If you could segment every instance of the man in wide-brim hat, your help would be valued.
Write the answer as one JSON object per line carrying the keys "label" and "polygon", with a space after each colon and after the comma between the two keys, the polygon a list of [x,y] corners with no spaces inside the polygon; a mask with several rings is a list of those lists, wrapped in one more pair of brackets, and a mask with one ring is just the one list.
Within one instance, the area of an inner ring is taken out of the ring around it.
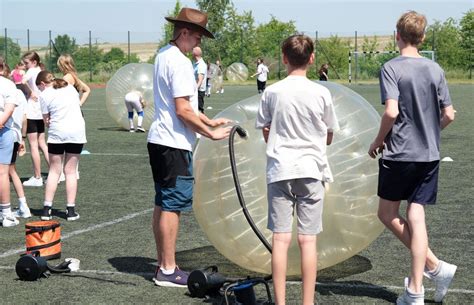
{"label": "man in wide-brim hat", "polygon": [[192,169],[192,151],[196,138],[196,133],[214,140],[219,140],[228,137],[231,127],[210,129],[229,122],[225,119],[210,120],[203,114],[198,112],[197,89],[192,62],[184,55],[200,44],[202,35],[214,39],[213,35],[207,28],[207,14],[191,8],[183,8],[176,17],[166,17],[165,19],[174,24],[173,38],[168,45],[160,49],[155,59],[154,74],[154,91],[155,117],[148,134],[148,146],[149,158],[155,185],[155,207],[153,215],[153,229],[157,250],[158,266],[153,279],[156,285],[170,287],[187,287],[188,273],[178,268],[175,259],[176,243],[181,212],[191,210],[194,179]]}

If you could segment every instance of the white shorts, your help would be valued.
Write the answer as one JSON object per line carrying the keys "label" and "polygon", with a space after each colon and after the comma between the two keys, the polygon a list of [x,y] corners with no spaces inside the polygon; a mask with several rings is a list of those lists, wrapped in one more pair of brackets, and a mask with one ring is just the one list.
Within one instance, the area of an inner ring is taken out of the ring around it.
{"label": "white shorts", "polygon": [[125,104],[128,112],[133,112],[134,108],[137,113],[143,111],[143,108],[140,102],[138,101],[127,101],[126,99]]}

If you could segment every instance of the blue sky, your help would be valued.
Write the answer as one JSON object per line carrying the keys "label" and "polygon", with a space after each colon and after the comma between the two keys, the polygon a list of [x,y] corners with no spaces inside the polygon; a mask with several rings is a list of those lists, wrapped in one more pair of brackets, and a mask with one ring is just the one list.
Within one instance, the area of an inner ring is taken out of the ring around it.
{"label": "blue sky", "polygon": [[[68,34],[74,37],[82,44],[88,40],[88,30],[92,31],[93,42],[120,41],[127,42],[127,31],[131,31],[132,41],[143,41],[156,42],[161,38],[164,19],[173,8],[176,0],[0,0],[0,25],[2,29],[7,28],[8,36],[14,38],[23,46],[26,42],[26,29],[30,29],[30,42],[48,40],[48,30],[52,30],[53,39],[57,34]],[[298,31],[314,34],[317,29],[320,37],[335,34],[342,36],[352,35],[356,29],[360,35],[385,35],[393,33],[395,23],[399,16],[407,10],[416,10],[426,15],[431,24],[435,19],[443,21],[450,17],[459,20],[465,12],[473,8],[473,0],[364,0],[287,0],[232,0],[238,11],[252,11],[256,24],[265,23],[273,16],[283,21],[295,20]],[[183,6],[196,7],[194,0],[180,0]]]}

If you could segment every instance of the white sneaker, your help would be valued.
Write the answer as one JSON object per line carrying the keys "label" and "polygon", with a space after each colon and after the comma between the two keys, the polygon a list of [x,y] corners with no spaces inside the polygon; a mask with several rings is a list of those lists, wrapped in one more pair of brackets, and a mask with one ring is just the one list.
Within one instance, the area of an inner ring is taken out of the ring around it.
{"label": "white sneaker", "polygon": [[434,301],[437,302],[442,302],[443,298],[444,298],[453,279],[457,268],[457,266],[440,260],[439,264],[441,264],[439,273],[437,275],[433,275],[427,271],[424,272],[424,275],[435,282],[436,290],[435,288]]}
{"label": "white sneaker", "polygon": [[141,127],[137,127],[136,130],[138,132],[140,132],[144,133],[146,131],[143,127],[139,126]]}
{"label": "white sneaker", "polygon": [[31,213],[29,208],[25,208],[27,209],[19,209],[15,210],[14,215],[17,218],[28,218],[32,217]]}
{"label": "white sneaker", "polygon": [[397,298],[396,303],[398,305],[403,305],[420,304],[424,304],[424,288],[422,285],[422,292],[417,294],[412,292],[409,292],[408,289],[409,281],[409,277],[405,278],[405,289],[403,294]]}
{"label": "white sneaker", "polygon": [[224,93],[224,89],[222,88],[220,92],[222,95]]}
{"label": "white sneaker", "polygon": [[38,178],[35,178],[34,176],[32,177],[31,177],[26,181],[23,182],[23,185],[26,186],[38,187],[43,186],[43,179],[42,177]]}
{"label": "white sneaker", "polygon": [[10,214],[5,215],[1,213],[0,214],[0,219],[2,222],[2,226],[5,227],[11,227],[15,226],[19,224],[19,222],[14,216],[12,213]]}
{"label": "white sneaker", "polygon": [[61,172],[59,179],[58,184],[61,182],[65,181],[65,177],[64,172]]}

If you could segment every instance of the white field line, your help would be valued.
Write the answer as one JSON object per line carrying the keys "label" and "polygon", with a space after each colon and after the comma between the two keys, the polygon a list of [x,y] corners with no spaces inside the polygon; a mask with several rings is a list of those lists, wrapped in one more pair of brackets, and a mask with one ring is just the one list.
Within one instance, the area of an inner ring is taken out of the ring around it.
{"label": "white field line", "polygon": [[[65,240],[71,237],[99,229],[117,224],[134,218],[151,212],[154,208],[150,208],[142,211],[126,215],[122,217],[109,221],[90,226],[84,229],[73,231],[62,236],[60,240]],[[25,251],[25,246],[20,247],[22,248],[11,249],[4,252],[0,254],[0,258],[4,258],[21,253]]]}
{"label": "white field line", "polygon": [[[332,288],[340,288],[363,289],[380,290],[384,289],[395,290],[403,290],[406,288],[399,286],[381,286],[366,284],[359,284],[339,283],[335,282],[331,283],[326,282],[324,283],[317,282],[317,286]],[[111,275],[140,276],[147,276],[151,277],[155,274],[152,272],[119,272],[115,271],[95,270],[79,270],[70,274],[78,273],[79,274],[90,274]],[[474,290],[466,289],[458,289],[450,288],[448,293],[454,293],[467,294],[474,295]],[[15,270],[15,266],[0,266],[0,270]],[[294,285],[300,285],[303,284],[299,281],[287,281],[287,284]],[[435,288],[425,288],[426,291],[435,291]]]}

